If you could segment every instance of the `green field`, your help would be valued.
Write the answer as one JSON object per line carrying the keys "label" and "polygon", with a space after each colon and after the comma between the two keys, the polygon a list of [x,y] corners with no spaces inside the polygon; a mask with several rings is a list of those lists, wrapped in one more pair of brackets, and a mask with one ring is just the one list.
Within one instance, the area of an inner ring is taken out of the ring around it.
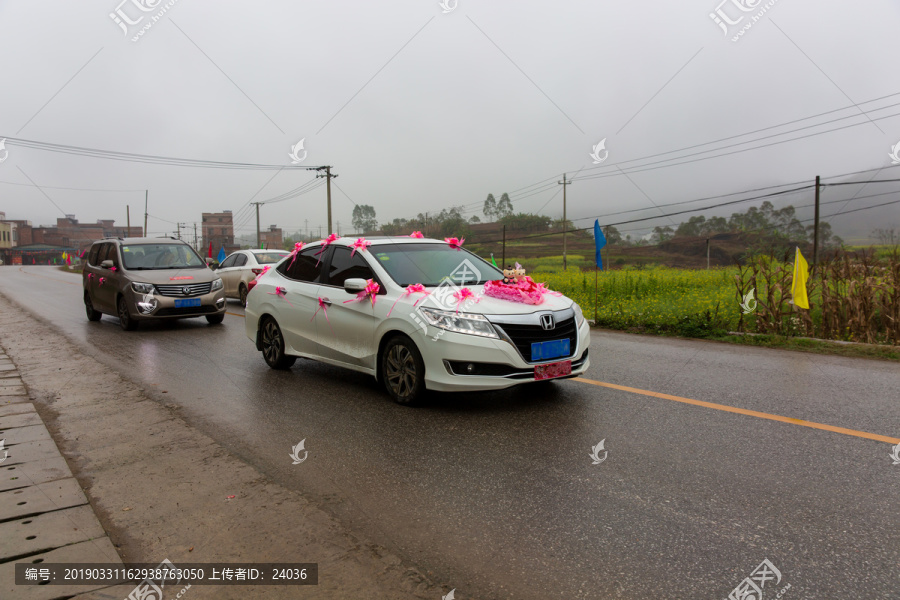
{"label": "green field", "polygon": [[[643,269],[627,269],[599,272],[597,280],[596,315],[597,325],[610,328],[703,337],[735,329],[741,315],[734,282],[737,268],[715,268],[708,270],[689,270],[654,267]],[[559,291],[576,301],[582,308],[587,318],[595,318],[594,274],[572,270],[553,272],[537,270],[530,275],[537,281],[546,283],[551,290]]]}

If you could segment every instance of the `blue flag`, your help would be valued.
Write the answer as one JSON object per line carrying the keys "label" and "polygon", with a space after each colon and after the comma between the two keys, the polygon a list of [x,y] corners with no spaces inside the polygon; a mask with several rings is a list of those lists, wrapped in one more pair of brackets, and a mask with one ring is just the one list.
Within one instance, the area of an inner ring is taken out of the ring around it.
{"label": "blue flag", "polygon": [[224,246],[222,247],[221,247],[220,251],[217,256],[217,260],[220,264],[224,261],[227,256],[225,251]]}
{"label": "blue flag", "polygon": [[599,225],[599,221],[595,220],[594,230],[595,244],[596,249],[595,252],[595,258],[598,269],[602,270],[603,268],[601,254],[601,250],[607,243]]}

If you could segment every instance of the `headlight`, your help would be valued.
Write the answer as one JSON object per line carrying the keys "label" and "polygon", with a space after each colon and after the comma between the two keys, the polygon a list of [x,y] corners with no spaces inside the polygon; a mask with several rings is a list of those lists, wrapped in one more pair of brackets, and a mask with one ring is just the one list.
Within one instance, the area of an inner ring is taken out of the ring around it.
{"label": "headlight", "polygon": [[579,305],[573,302],[572,307],[575,313],[576,317],[577,326],[580,328],[584,321],[584,317],[583,312]]}
{"label": "headlight", "polygon": [[470,313],[457,313],[429,308],[419,308],[430,325],[453,332],[500,339],[490,322],[483,315]]}
{"label": "headlight", "polygon": [[223,288],[223,282],[221,278],[217,278],[212,282],[211,291],[215,291],[219,290]]}
{"label": "headlight", "polygon": [[153,284],[147,283],[134,282],[131,284],[133,290],[138,293],[143,294],[150,294],[154,293],[155,289]]}

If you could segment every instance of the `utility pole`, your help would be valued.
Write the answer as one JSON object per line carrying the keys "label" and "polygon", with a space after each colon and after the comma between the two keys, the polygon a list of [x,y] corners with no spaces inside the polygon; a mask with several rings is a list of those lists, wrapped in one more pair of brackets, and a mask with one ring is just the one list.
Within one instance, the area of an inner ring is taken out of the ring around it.
{"label": "utility pole", "polygon": [[130,237],[130,205],[126,205],[126,228],[127,226],[125,238],[126,237]]}
{"label": "utility pole", "polygon": [[322,227],[320,224],[318,227],[319,234],[319,238],[323,237],[322,236]]}
{"label": "utility pole", "polygon": [[813,268],[815,268],[817,264],[817,260],[819,240],[819,217],[820,195],[820,176],[817,175],[815,182],[815,200],[814,223],[813,262]]}
{"label": "utility pole", "polygon": [[254,204],[256,208],[256,246],[257,248],[261,246],[261,239],[260,222],[259,207],[262,202],[256,202],[252,204]]}
{"label": "utility pole", "polygon": [[147,235],[147,219],[148,215],[147,211],[148,195],[148,190],[145,190],[145,204],[144,225],[144,237],[148,236]]}
{"label": "utility pole", "polygon": [[304,238],[307,239],[311,236],[309,236],[308,219],[304,219],[304,226],[305,234]]}
{"label": "utility pole", "polygon": [[565,173],[562,181],[558,182],[558,184],[563,185],[563,222],[564,228],[563,237],[564,241],[563,258],[563,269],[566,270],[567,266],[567,223],[566,200],[566,186],[571,184],[571,181],[567,181],[566,175]]}
{"label": "utility pole", "polygon": [[504,223],[503,228],[503,236],[502,249],[501,266],[501,270],[506,268],[505,254],[506,242],[506,226]]}
{"label": "utility pole", "polygon": [[176,238],[180,240],[180,233],[181,223],[176,223],[176,227],[177,231],[176,234]]}
{"label": "utility pole", "polygon": [[327,199],[327,227],[330,234],[332,231],[332,213],[331,190],[331,179],[339,176],[331,173],[332,166],[326,166],[315,169],[320,171],[324,169],[326,174],[317,174],[317,178],[322,177],[326,177]]}
{"label": "utility pole", "polygon": [[196,251],[199,252],[198,240],[197,235],[197,226],[196,222],[193,223],[194,227],[194,244],[193,244]]}

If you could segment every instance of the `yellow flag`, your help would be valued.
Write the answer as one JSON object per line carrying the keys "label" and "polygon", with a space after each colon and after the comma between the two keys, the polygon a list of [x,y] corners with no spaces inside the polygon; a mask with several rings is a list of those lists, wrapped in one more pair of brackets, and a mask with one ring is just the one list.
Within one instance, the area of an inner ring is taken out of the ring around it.
{"label": "yellow flag", "polygon": [[809,309],[809,305],[807,293],[807,287],[806,283],[809,275],[807,262],[801,254],[799,247],[797,247],[793,270],[792,293],[793,298],[792,303],[800,308]]}

